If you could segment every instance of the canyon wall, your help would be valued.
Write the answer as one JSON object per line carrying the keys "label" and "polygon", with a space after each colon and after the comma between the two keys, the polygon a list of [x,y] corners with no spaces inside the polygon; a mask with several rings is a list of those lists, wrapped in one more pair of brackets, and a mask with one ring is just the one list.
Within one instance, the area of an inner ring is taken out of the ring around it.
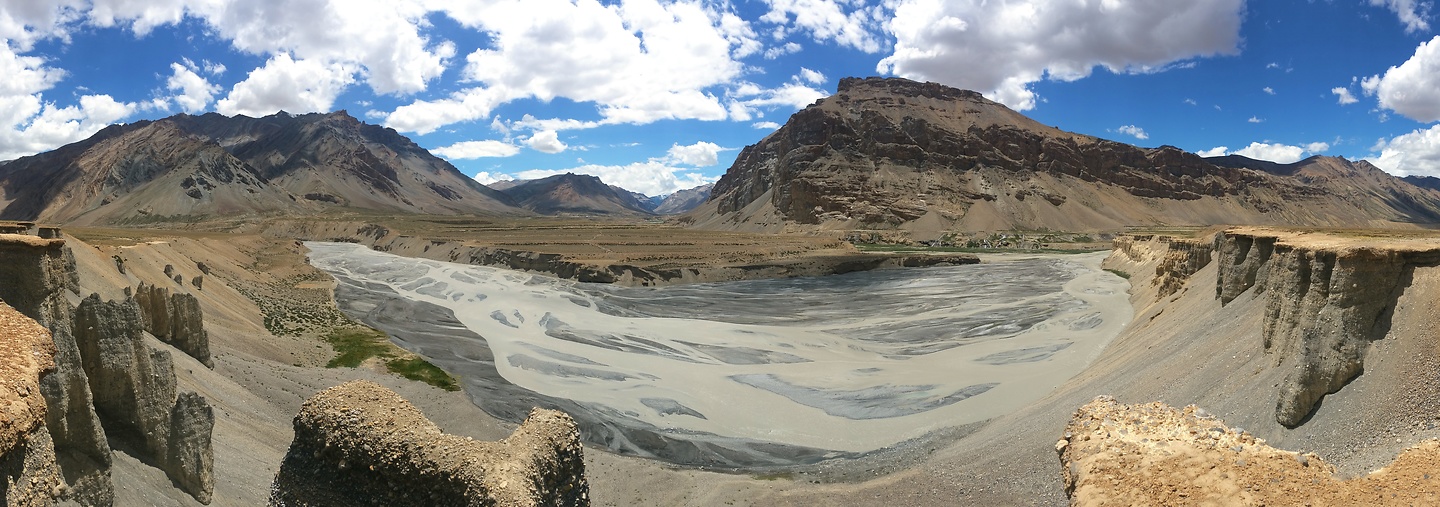
{"label": "canyon wall", "polygon": [[318,393],[306,402],[294,421],[295,437],[275,479],[270,504],[278,506],[339,506],[360,505],[427,506],[434,505],[589,506],[589,488],[584,472],[584,459],[575,422],[562,412],[536,409],[505,441],[486,442],[445,434],[407,401],[394,392],[371,382],[354,381]]}
{"label": "canyon wall", "polygon": [[1280,386],[1275,412],[1276,421],[1290,428],[1302,424],[1325,395],[1336,392],[1364,371],[1365,358],[1371,343],[1384,337],[1389,329],[1389,317],[1399,296],[1409,284],[1416,267],[1440,265],[1440,243],[1421,241],[1405,241],[1333,235],[1311,235],[1242,228],[1227,231],[1214,240],[1219,266],[1215,294],[1226,305],[1249,290],[1265,300],[1263,339],[1265,353],[1271,357],[1273,367],[1289,369]]}
{"label": "canyon wall", "polygon": [[[45,434],[35,436],[32,448],[54,448],[49,461],[61,473],[41,505],[59,500],[88,505],[112,505],[115,497],[111,476],[112,448],[117,445],[167,473],[180,487],[203,503],[209,503],[212,487],[210,438],[215,416],[204,398],[192,393],[178,394],[170,353],[145,343],[141,306],[130,296],[119,302],[102,302],[96,294],[81,301],[76,258],[55,229],[50,230],[52,238],[0,233],[0,299],[48,330],[53,353],[53,372],[40,378],[37,391],[44,399]],[[199,308],[186,308],[182,298],[168,297],[163,312],[157,310],[152,316],[161,316],[171,337],[183,335],[208,358],[208,342],[200,325]],[[0,468],[8,467],[20,455],[0,454]]]}
{"label": "canyon wall", "polygon": [[[214,363],[211,357],[208,334],[204,329],[203,318],[199,302],[193,294],[180,292],[172,293],[166,288],[142,282],[135,292],[135,299],[138,304],[144,329],[160,340],[172,345],[213,369]],[[201,285],[197,281],[196,288]],[[194,280],[201,280],[198,276]]]}
{"label": "canyon wall", "polygon": [[55,348],[50,333],[37,323],[4,303],[0,303],[0,387],[0,437],[0,496],[8,506],[50,505],[62,486],[62,481],[57,463],[52,439],[46,426],[47,406],[40,387],[41,378],[55,370],[54,356]]}

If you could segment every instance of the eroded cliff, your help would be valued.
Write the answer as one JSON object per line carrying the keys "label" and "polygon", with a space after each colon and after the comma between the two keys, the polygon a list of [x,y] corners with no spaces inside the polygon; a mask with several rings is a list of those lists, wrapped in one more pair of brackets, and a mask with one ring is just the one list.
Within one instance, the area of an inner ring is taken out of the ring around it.
{"label": "eroded cliff", "polygon": [[45,424],[47,407],[40,390],[40,378],[54,371],[54,346],[50,333],[37,323],[4,303],[0,303],[0,497],[7,506],[51,505],[63,485],[56,459],[53,443]]}
{"label": "eroded cliff", "polygon": [[486,442],[445,434],[413,406],[394,392],[368,381],[353,381],[318,393],[305,403],[294,421],[295,438],[275,479],[270,504],[280,506],[416,505],[589,506],[588,484],[585,477],[583,452],[574,421],[561,412],[536,409],[509,438],[499,442]]}
{"label": "eroded cliff", "polygon": [[1375,237],[1339,233],[1325,234],[1237,228],[1216,236],[1215,245],[1219,262],[1216,295],[1224,305],[1253,289],[1256,297],[1265,297],[1263,344],[1275,367],[1289,369],[1279,388],[1275,414],[1276,421],[1290,428],[1303,423],[1323,397],[1340,389],[1364,370],[1364,361],[1371,343],[1384,337],[1389,330],[1389,316],[1417,267],[1440,265],[1440,244],[1430,240]]}
{"label": "eroded cliff", "polygon": [[[171,293],[169,289],[141,282],[135,293],[135,299],[139,306],[144,329],[160,340],[172,345],[213,369],[214,363],[211,357],[208,334],[204,328],[203,317],[199,302],[193,294],[181,292]],[[199,289],[200,277],[196,276],[194,285]]]}

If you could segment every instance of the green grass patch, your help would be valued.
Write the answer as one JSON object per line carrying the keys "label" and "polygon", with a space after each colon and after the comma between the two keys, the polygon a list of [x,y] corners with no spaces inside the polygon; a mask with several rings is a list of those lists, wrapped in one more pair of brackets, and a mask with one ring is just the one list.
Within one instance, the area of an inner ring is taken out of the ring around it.
{"label": "green grass patch", "polygon": [[409,353],[390,342],[388,335],[378,330],[367,327],[348,327],[334,330],[324,338],[338,354],[326,364],[328,368],[346,367],[355,368],[372,358],[378,358],[384,362],[388,371],[410,380],[422,382],[449,391],[458,391],[460,387],[456,378],[422,358]]}
{"label": "green grass patch", "polygon": [[345,328],[334,330],[324,338],[336,350],[337,356],[329,361],[326,366],[330,368],[343,367],[357,367],[371,357],[391,358],[394,354],[391,349],[395,347],[388,341],[388,337],[385,333],[369,328]]}
{"label": "green grass patch", "polygon": [[387,362],[387,369],[391,372],[411,380],[423,382],[449,391],[458,391],[460,388],[455,378],[443,370],[419,357],[412,357],[407,359],[393,359]]}
{"label": "green grass patch", "polygon": [[1109,272],[1124,279],[1130,279],[1131,275],[1128,273],[1115,269],[1105,269],[1105,271]]}

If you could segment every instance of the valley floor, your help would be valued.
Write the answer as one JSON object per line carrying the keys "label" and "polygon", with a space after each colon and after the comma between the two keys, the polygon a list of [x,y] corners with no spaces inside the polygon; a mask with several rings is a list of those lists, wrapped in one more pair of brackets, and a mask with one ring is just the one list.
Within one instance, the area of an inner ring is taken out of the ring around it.
{"label": "valley floor", "polygon": [[[760,476],[678,468],[663,463],[586,449],[591,498],[598,505],[1066,505],[1055,445],[1073,411],[1098,395],[1111,395],[1124,404],[1162,400],[1176,407],[1196,403],[1232,426],[1241,426],[1279,448],[1318,453],[1346,474],[1361,474],[1383,465],[1404,448],[1440,434],[1436,421],[1440,382],[1432,382],[1436,345],[1422,338],[1440,324],[1433,302],[1440,294],[1440,267],[1419,266],[1398,298],[1385,337],[1371,348],[1365,374],[1325,400],[1308,422],[1292,430],[1274,422],[1275,388],[1286,373],[1262,347],[1266,299],[1250,290],[1224,306],[1216,299],[1216,261],[1185,278],[1174,293],[1160,295],[1155,274],[1164,257],[1163,245],[1146,245],[1113,254],[1104,266],[1130,275],[1135,318],[1090,367],[1036,402],[1009,414],[917,441],[902,450],[800,472]],[[111,256],[121,256],[133,277],[164,282],[166,264],[190,275],[204,262],[209,273],[200,297],[217,367],[213,371],[176,353],[181,389],[201,392],[215,408],[215,506],[264,504],[272,478],[291,439],[291,420],[304,400],[320,390],[357,377],[377,381],[409,399],[446,432],[488,440],[503,438],[514,428],[478,410],[464,395],[395,377],[373,361],[358,368],[324,368],[333,353],[316,333],[327,324],[330,285],[303,261],[305,252],[298,243],[259,236],[154,233],[76,232],[89,244],[72,241],[84,289],[117,299],[126,284]],[[120,454],[115,469],[117,505],[196,505],[158,471]],[[267,325],[266,317],[288,319],[291,327]]]}

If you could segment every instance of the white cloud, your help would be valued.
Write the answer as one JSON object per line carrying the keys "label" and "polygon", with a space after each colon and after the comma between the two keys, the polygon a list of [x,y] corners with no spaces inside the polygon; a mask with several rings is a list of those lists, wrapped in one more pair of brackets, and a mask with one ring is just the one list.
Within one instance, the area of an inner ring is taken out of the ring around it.
{"label": "white cloud", "polygon": [[1267,94],[1271,95],[1275,95],[1276,93],[1272,87],[1263,87],[1263,91]]}
{"label": "white cloud", "polygon": [[236,84],[225,98],[217,102],[215,109],[225,115],[241,114],[256,117],[269,115],[282,110],[293,113],[328,112],[337,96],[352,82],[355,69],[344,64],[334,63],[328,64],[315,60],[293,60],[289,54],[282,53],[272,57],[265,65],[250,72],[246,79]]}
{"label": "white cloud", "polygon": [[[829,0],[765,0],[771,9],[760,18],[761,21],[780,25],[780,35],[792,30],[809,33],[816,41],[836,43],[870,53],[879,52],[885,45],[879,33],[880,26],[885,14],[881,5],[868,6],[861,2]],[[848,7],[859,4],[855,9]]]}
{"label": "white cloud", "polygon": [[760,110],[772,110],[778,107],[801,109],[828,95],[826,91],[815,88],[804,83],[808,80],[804,72],[809,70],[802,68],[802,73],[792,77],[791,81],[779,87],[767,89],[748,82],[742,83],[730,92],[728,106],[730,118],[740,121],[747,121],[759,116]]}
{"label": "white cloud", "polygon": [[799,80],[812,85],[821,85],[825,84],[827,80],[825,74],[803,67],[802,66],[798,75]]}
{"label": "white cloud", "polygon": [[802,50],[802,46],[800,44],[793,42],[787,42],[786,44],[775,46],[766,50],[763,54],[764,58],[769,60],[773,60],[785,55],[797,53]]}
{"label": "white cloud", "polygon": [[502,173],[479,172],[473,177],[476,181],[484,185],[488,185],[500,181],[506,181],[516,179],[510,175]]}
{"label": "white cloud", "polygon": [[1258,124],[1259,123],[1263,123],[1265,120],[1256,116],[1251,116],[1246,122]]}
{"label": "white cloud", "polygon": [[432,153],[450,160],[461,160],[491,157],[510,157],[519,153],[520,147],[506,142],[494,140],[481,140],[477,141],[465,141],[430,150]]}
{"label": "white cloud", "polygon": [[1045,78],[1067,81],[1085,78],[1097,65],[1118,73],[1155,72],[1190,58],[1236,53],[1243,8],[1243,0],[1109,0],[1093,2],[1054,2],[1042,0],[1016,0],[1004,2],[949,2],[941,0],[900,0],[887,29],[896,39],[894,52],[876,66],[879,72],[977,90],[1019,111],[1033,108],[1038,100],[1030,85]]}
{"label": "white cloud", "polygon": [[1380,154],[1365,159],[1378,167],[1390,173],[1402,176],[1413,175],[1440,176],[1440,126],[1433,126],[1427,129],[1420,129],[1386,140],[1382,139],[1374,149]]}
{"label": "white cloud", "polygon": [[1440,65],[1440,35],[1420,44],[1411,58],[1397,67],[1391,67],[1382,75],[1372,76],[1361,81],[1361,87],[1367,96],[1377,96],[1380,106],[1421,122],[1440,121],[1440,72],[1435,71]]}
{"label": "white cloud", "polygon": [[1271,62],[1266,65],[1266,69],[1275,69],[1280,68],[1280,65],[1276,62]]}
{"label": "white cloud", "polygon": [[45,60],[39,57],[18,55],[7,44],[0,44],[0,74],[6,77],[0,80],[0,160],[8,160],[48,150],[86,138],[113,122],[126,118],[140,108],[138,104],[118,102],[108,95],[91,94],[79,97],[77,105],[61,106],[44,100],[42,94],[53,87],[66,76],[64,71],[48,66]]}
{"label": "white cloud", "polygon": [[701,141],[688,146],[674,145],[668,150],[665,160],[670,163],[685,164],[700,167],[712,166],[718,164],[718,153],[725,150],[717,144]]}
{"label": "white cloud", "polygon": [[751,124],[753,125],[751,126],[757,129],[768,130],[772,130],[780,128],[781,124],[771,121],[764,121]]}
{"label": "white cloud", "polygon": [[1197,101],[1194,101],[1196,100],[1190,98],[1186,98],[1183,102],[1189,105],[1194,106],[1198,105]]}
{"label": "white cloud", "polygon": [[1307,153],[1318,154],[1329,150],[1331,146],[1330,143],[1320,142],[1307,143],[1304,148]]}
{"label": "white cloud", "polygon": [[444,3],[447,14],[467,27],[485,31],[493,40],[493,47],[468,54],[464,77],[479,84],[441,100],[419,101],[397,109],[386,122],[397,129],[427,133],[447,124],[487,117],[494,108],[509,101],[531,97],[544,101],[559,97],[596,104],[604,123],[647,123],[663,119],[723,120],[729,114],[710,88],[727,85],[740,76],[745,67],[736,59],[759,48],[741,19],[694,2],[661,3],[656,0],[635,0],[608,6],[593,1],[537,0],[499,0],[481,3]]}
{"label": "white cloud", "polygon": [[1431,2],[1412,0],[1369,0],[1370,5],[1378,7],[1384,7],[1394,12],[1405,27],[1406,33],[1410,33],[1429,30],[1429,24],[1427,20],[1430,15]]}
{"label": "white cloud", "polygon": [[605,183],[650,196],[666,195],[679,190],[691,188],[714,182],[719,179],[685,169],[672,166],[659,160],[652,160],[624,165],[584,165],[574,168],[558,170],[529,170],[518,173],[516,177],[520,179],[536,179],[566,173],[586,174],[598,177]]}
{"label": "white cloud", "polygon": [[185,64],[177,63],[171,63],[172,74],[167,80],[166,88],[171,91],[178,91],[179,93],[171,97],[186,113],[196,113],[204,111],[214,99],[215,94],[221,92],[221,87],[210,83],[207,79],[197,74],[193,63],[185,59]]}
{"label": "white cloud", "polygon": [[1130,135],[1138,139],[1143,140],[1148,139],[1149,135],[1142,128],[1132,125],[1126,125],[1118,128],[1117,131],[1123,134]]}
{"label": "white cloud", "polygon": [[1342,87],[1336,87],[1331,90],[1332,94],[1337,95],[1337,100],[1340,105],[1347,105],[1356,103],[1359,100],[1352,94],[1348,88]]}
{"label": "white cloud", "polygon": [[1228,155],[1228,147],[1224,146],[1220,146],[1207,150],[1203,150],[1195,152],[1202,157],[1216,157]]}
{"label": "white cloud", "polygon": [[536,150],[544,153],[553,154],[560,153],[567,149],[567,145],[558,139],[558,135],[556,131],[552,130],[544,130],[535,133],[526,141],[527,145]]}

